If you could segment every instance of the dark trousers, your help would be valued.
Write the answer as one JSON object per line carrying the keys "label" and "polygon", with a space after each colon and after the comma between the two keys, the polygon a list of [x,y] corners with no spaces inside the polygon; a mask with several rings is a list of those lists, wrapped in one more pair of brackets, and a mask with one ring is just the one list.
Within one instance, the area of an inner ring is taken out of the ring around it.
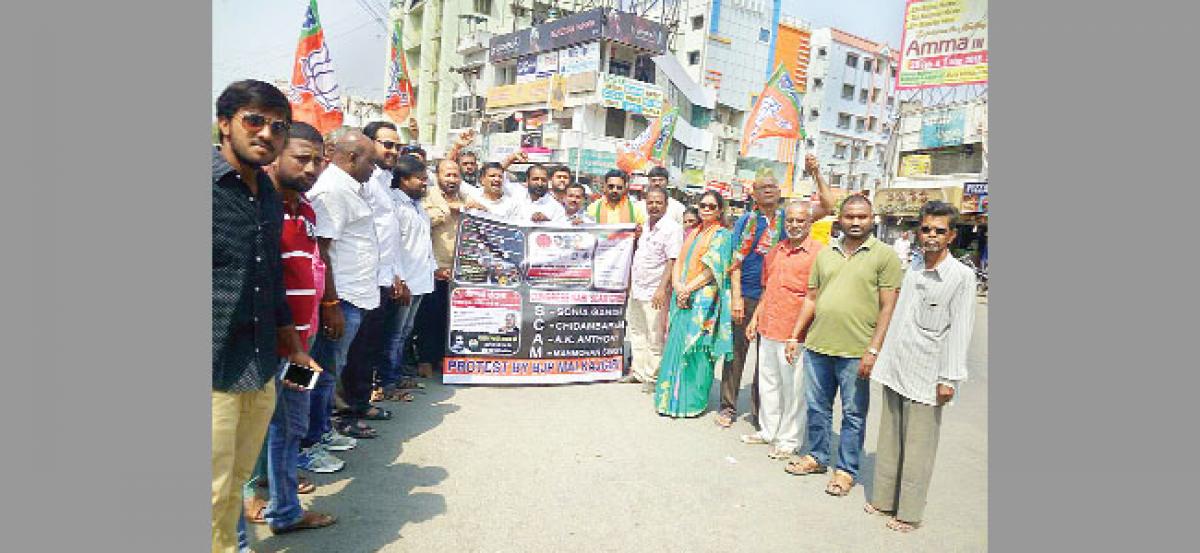
{"label": "dark trousers", "polygon": [[370,409],[370,399],[376,366],[379,364],[380,354],[384,349],[387,331],[386,322],[391,319],[399,304],[391,299],[390,288],[381,288],[380,304],[377,308],[365,313],[360,328],[350,347],[346,364],[341,374],[341,381],[343,389],[343,399],[353,411],[361,413]]}
{"label": "dark trousers", "polygon": [[[721,381],[721,399],[720,406],[721,410],[729,409],[736,413],[737,409],[737,399],[749,347],[749,342],[745,335],[745,328],[758,304],[758,300],[744,296],[745,316],[742,324],[733,324],[734,353],[732,362],[726,361],[723,366]],[[758,430],[759,393],[758,388],[758,370],[757,355],[755,360],[752,384],[750,388],[751,394],[751,403],[750,412],[752,425]]]}
{"label": "dark trousers", "polygon": [[419,307],[413,333],[413,338],[416,342],[418,363],[429,363],[433,365],[435,372],[440,372],[447,342],[449,306],[448,299],[449,281],[435,280],[435,288],[433,292],[425,296]]}

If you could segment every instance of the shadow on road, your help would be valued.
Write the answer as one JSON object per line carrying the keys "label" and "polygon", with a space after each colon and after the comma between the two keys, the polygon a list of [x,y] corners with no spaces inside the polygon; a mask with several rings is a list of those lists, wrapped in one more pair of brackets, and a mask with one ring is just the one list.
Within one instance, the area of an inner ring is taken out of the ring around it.
{"label": "shadow on road", "polygon": [[446,501],[441,495],[416,490],[441,484],[450,476],[444,467],[402,462],[404,443],[434,428],[460,407],[445,403],[455,394],[454,388],[427,380],[427,389],[413,394],[417,397],[411,402],[384,402],[378,403],[394,413],[391,421],[368,421],[378,432],[378,438],[359,441],[357,449],[334,454],[348,463],[343,471],[333,474],[304,474],[320,487],[309,509],[336,515],[339,522],[328,528],[275,536],[271,534],[251,545],[256,552],[290,551],[378,551],[403,538],[403,530],[407,524],[426,521],[446,513]]}

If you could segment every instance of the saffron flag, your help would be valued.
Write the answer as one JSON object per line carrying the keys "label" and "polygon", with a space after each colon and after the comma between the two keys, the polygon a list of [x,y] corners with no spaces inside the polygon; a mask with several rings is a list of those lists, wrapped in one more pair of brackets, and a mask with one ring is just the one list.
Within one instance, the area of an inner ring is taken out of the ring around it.
{"label": "saffron flag", "polygon": [[296,53],[288,95],[293,113],[293,120],[311,124],[323,134],[340,127],[343,121],[338,86],[334,78],[334,68],[319,19],[316,0],[311,0],[306,13]]}
{"label": "saffron flag", "polygon": [[745,125],[741,144],[740,155],[744,157],[749,147],[758,140],[769,137],[779,137],[787,139],[806,138],[800,123],[800,113],[801,95],[782,64],[777,67],[767,83],[752,109]]}
{"label": "saffron flag", "polygon": [[403,49],[401,25],[398,19],[394,24],[394,29],[391,42],[389,80],[383,111],[393,122],[399,125],[405,123],[415,103],[415,99]]}
{"label": "saffron flag", "polygon": [[663,165],[672,139],[678,115],[678,109],[672,109],[658,118],[644,131],[631,141],[617,145],[617,167],[627,173],[638,171],[645,171],[656,165]]}

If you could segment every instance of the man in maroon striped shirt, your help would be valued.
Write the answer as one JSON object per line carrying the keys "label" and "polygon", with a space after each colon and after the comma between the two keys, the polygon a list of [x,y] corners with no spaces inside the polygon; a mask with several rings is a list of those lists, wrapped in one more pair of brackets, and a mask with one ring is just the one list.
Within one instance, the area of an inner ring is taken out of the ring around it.
{"label": "man in maroon striped shirt", "polygon": [[[317,324],[318,306],[327,280],[332,282],[330,261],[321,254],[315,233],[316,217],[314,210],[304,195],[313,185],[324,166],[322,137],[316,129],[306,123],[294,122],[283,150],[268,172],[283,201],[284,215],[280,243],[286,299],[302,342],[306,349],[310,348]],[[301,438],[306,435],[309,420],[310,392],[296,383],[283,381],[270,424],[266,449],[270,501],[262,515],[273,533],[325,527],[337,521],[332,515],[302,510],[298,495],[298,456]]]}

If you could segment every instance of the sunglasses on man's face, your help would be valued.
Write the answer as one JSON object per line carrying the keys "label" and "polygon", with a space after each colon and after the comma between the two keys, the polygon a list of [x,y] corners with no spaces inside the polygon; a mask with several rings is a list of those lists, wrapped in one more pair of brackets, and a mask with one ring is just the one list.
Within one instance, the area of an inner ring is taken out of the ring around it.
{"label": "sunglasses on man's face", "polygon": [[290,123],[282,120],[277,120],[258,113],[250,112],[243,112],[241,115],[241,120],[244,128],[248,131],[254,133],[260,132],[263,128],[269,125],[272,133],[278,135],[284,134],[288,132],[290,128]]}
{"label": "sunglasses on man's face", "polygon": [[921,226],[919,229],[922,234],[928,234],[932,232],[936,233],[938,235],[946,235],[950,232],[948,228],[938,228],[926,226]]}
{"label": "sunglasses on man's face", "polygon": [[377,143],[383,147],[388,150],[399,150],[402,145],[398,142],[387,140],[376,140]]}

